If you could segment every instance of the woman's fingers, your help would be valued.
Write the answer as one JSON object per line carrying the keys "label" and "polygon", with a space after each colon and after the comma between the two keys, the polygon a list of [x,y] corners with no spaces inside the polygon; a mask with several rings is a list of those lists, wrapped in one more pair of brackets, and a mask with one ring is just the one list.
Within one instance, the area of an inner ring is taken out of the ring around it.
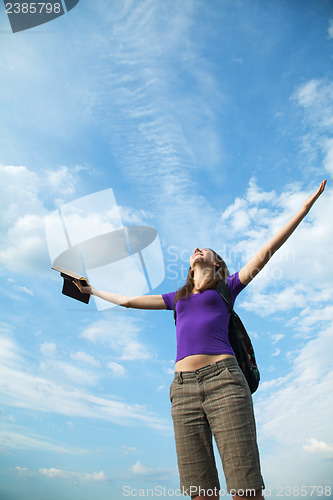
{"label": "woman's fingers", "polygon": [[79,290],[80,290],[80,287],[76,279],[72,281]]}
{"label": "woman's fingers", "polygon": [[313,196],[314,197],[318,197],[324,190],[327,180],[323,180],[325,181],[322,181],[317,191]]}
{"label": "woman's fingers", "polygon": [[80,291],[81,293],[82,291],[83,286],[82,285],[78,279],[75,279],[73,282],[77,287]]}
{"label": "woman's fingers", "polygon": [[322,193],[324,191],[327,180],[325,179],[326,180],[322,181],[320,186],[317,192],[318,193],[315,193],[314,197],[315,201]]}
{"label": "woman's fingers", "polygon": [[326,185],[327,180],[326,179],[322,181],[319,188],[316,193],[315,193],[311,196],[304,202],[304,206],[308,209],[310,209],[315,202],[317,200],[324,190]]}
{"label": "woman's fingers", "polygon": [[322,181],[320,188],[321,190],[321,194],[324,190],[326,185],[327,179],[323,180],[325,181]]}
{"label": "woman's fingers", "polygon": [[77,287],[81,293],[92,294],[92,289],[91,285],[87,284],[88,285],[82,285],[82,284],[79,279],[75,279],[73,282]]}

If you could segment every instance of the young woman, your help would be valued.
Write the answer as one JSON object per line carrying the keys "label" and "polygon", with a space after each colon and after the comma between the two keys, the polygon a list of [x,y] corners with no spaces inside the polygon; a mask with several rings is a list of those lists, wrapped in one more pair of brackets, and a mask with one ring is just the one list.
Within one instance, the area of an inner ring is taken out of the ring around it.
{"label": "young woman", "polygon": [[226,265],[221,257],[212,250],[196,248],[190,259],[190,267],[185,285],[179,291],[160,295],[150,295],[131,297],[97,290],[91,286],[83,287],[80,283],[75,282],[82,293],[89,293],[121,306],[142,309],[176,309],[177,355],[175,367],[175,376],[170,388],[171,411],[174,427],[178,464],[182,492],[196,500],[218,499],[220,486],[212,446],[212,434],[215,439],[222,461],[228,491],[235,500],[249,496],[256,499],[263,498],[262,492],[264,484],[261,474],[251,393],[228,340],[229,313],[226,304],[216,289],[222,279],[226,280],[233,303],[237,296],[265,265],[271,257],[292,234],[324,190],[326,183],[324,179],[316,193],[308,198],[297,213],[278,232],[240,271],[230,276]]}

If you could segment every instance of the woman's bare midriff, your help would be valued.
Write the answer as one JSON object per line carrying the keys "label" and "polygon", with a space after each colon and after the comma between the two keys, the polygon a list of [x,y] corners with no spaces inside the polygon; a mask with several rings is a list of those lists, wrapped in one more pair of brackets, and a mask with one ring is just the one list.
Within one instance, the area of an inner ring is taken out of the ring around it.
{"label": "woman's bare midriff", "polygon": [[212,355],[208,354],[199,354],[195,355],[188,356],[178,361],[175,365],[175,371],[178,372],[191,371],[196,370],[205,366],[216,362],[223,359],[234,357],[233,355],[223,354]]}

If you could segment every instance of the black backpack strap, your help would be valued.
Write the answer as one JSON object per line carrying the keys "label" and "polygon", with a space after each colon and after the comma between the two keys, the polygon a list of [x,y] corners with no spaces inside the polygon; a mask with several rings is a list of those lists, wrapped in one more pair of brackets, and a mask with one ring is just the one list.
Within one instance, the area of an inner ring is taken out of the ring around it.
{"label": "black backpack strap", "polygon": [[233,309],[233,305],[231,299],[229,290],[226,278],[225,280],[223,279],[220,283],[217,288],[217,290],[221,296],[225,301],[226,302],[228,307],[229,313],[231,313]]}
{"label": "black backpack strap", "polygon": [[176,326],[177,315],[176,310],[176,306],[177,302],[175,299],[174,304],[174,320]]}
{"label": "black backpack strap", "polygon": [[233,307],[227,282],[226,278],[218,285],[217,290],[222,298],[224,299],[227,305],[230,316],[228,331],[228,335],[230,344],[235,353],[238,363],[239,363],[243,360],[243,356],[242,343],[243,336],[242,332],[239,327],[239,323],[240,319],[234,310]]}

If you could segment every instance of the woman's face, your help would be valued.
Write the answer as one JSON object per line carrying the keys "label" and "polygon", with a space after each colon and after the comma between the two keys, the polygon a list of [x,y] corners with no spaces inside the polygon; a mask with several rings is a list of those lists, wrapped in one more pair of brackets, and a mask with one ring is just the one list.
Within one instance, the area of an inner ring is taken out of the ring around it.
{"label": "woman's face", "polygon": [[198,262],[205,263],[210,266],[214,265],[215,261],[215,258],[213,253],[210,249],[202,248],[204,249],[195,248],[194,252],[190,258],[190,266],[193,270],[194,265]]}

